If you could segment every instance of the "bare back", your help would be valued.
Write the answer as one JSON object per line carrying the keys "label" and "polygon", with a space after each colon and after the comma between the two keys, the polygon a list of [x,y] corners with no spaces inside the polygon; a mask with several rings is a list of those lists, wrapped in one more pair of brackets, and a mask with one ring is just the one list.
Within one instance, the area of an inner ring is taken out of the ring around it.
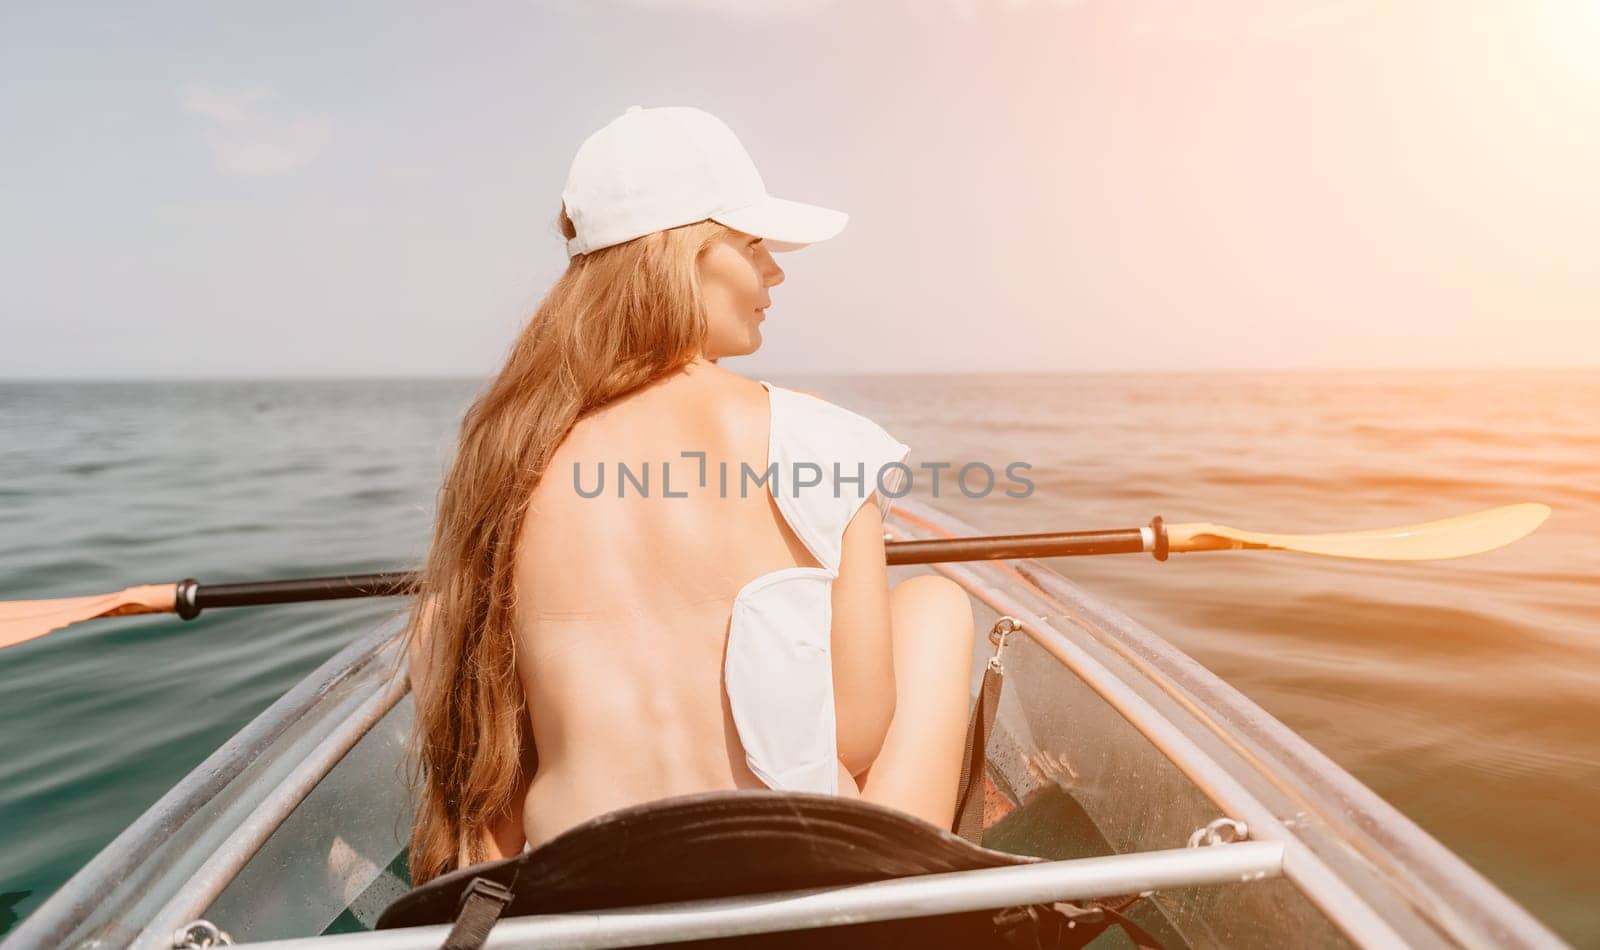
{"label": "bare back", "polygon": [[[560,447],[531,499],[516,553],[516,627],[518,662],[538,754],[538,769],[525,799],[521,825],[529,843],[535,846],[583,820],[624,806],[690,792],[763,786],[747,766],[721,675],[735,594],[750,580],[783,569],[818,564],[786,522],[766,488],[741,476],[767,470],[769,396],[761,384],[703,362],[582,418]],[[869,765],[893,711],[894,684],[880,516],[870,504],[851,522],[844,539],[846,553],[833,594],[841,795],[858,793],[850,774]],[[619,481],[623,465],[633,478]]]}

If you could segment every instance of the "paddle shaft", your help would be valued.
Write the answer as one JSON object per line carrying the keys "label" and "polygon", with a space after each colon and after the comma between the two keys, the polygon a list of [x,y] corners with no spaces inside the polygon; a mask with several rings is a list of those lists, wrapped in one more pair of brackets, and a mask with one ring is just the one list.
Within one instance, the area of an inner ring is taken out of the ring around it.
{"label": "paddle shaft", "polygon": [[[1463,557],[1498,549],[1529,535],[1551,514],[1548,505],[1520,503],[1430,522],[1391,528],[1320,534],[1269,534],[1208,523],[1165,524],[1158,516],[1147,526],[1133,529],[903,541],[886,543],[887,562],[892,565],[1149,552],[1162,562],[1171,553],[1236,550],[1282,550],[1322,556],[1380,561],[1416,561]],[[62,599],[0,602],[0,650],[71,625],[100,617],[172,612],[191,620],[205,608],[327,600],[415,593],[418,576],[407,571],[283,581],[203,586],[191,578],[174,584],[138,585],[110,593]]]}
{"label": "paddle shaft", "polygon": [[1142,528],[890,542],[886,544],[887,563],[891,565],[921,564],[964,561],[1155,552],[1160,559],[1164,559],[1163,534],[1158,517],[1151,528]]}
{"label": "paddle shaft", "polygon": [[185,619],[190,619],[206,608],[280,604],[366,597],[403,595],[413,592],[417,578],[416,572],[384,572],[367,574],[228,584],[201,584],[190,578],[178,583],[177,614]]}
{"label": "paddle shaft", "polygon": [[[885,547],[888,565],[907,565],[967,561],[1152,552],[1163,561],[1166,555],[1165,532],[1159,517],[1145,528],[888,542]],[[207,608],[322,601],[377,596],[393,596],[413,593],[417,580],[416,572],[385,572],[368,574],[229,584],[201,584],[191,578],[178,583],[176,612],[184,619],[191,619]]]}

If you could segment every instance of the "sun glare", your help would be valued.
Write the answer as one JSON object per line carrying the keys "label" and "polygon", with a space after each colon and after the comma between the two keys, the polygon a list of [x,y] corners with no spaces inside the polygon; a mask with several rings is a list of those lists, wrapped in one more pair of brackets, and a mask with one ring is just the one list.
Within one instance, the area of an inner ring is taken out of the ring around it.
{"label": "sun glare", "polygon": [[1547,0],[1545,7],[1545,26],[1552,48],[1562,65],[1584,80],[1600,83],[1600,0]]}

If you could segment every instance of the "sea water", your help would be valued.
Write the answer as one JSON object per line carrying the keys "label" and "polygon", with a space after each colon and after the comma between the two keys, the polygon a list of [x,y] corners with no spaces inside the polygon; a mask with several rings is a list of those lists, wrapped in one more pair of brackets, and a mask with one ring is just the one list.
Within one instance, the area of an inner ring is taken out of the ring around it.
{"label": "sea water", "polygon": [[[1158,513],[1171,522],[1208,521],[1269,532],[1341,531],[1409,524],[1527,500],[1555,509],[1538,533],[1497,552],[1460,560],[1409,564],[1348,561],[1264,552],[1056,559],[1054,567],[1162,634],[1304,736],[1575,944],[1600,941],[1600,654],[1600,371],[1547,371],[774,378],[867,414],[913,448],[913,495],[994,533],[1137,527]],[[427,550],[433,504],[463,414],[482,380],[285,381],[0,383],[0,600],[68,596],[191,577],[213,583],[413,568]],[[0,653],[0,930],[31,910],[201,759],[348,639],[404,608],[398,599],[214,610],[193,622],[145,617],[95,621]],[[1031,494],[967,496],[947,473],[935,498],[925,463],[1026,464]]]}

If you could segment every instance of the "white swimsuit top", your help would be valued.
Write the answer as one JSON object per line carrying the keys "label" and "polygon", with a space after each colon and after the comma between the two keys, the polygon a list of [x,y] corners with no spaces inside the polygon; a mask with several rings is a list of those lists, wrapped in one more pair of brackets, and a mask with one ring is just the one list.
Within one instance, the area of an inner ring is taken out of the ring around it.
{"label": "white swimsuit top", "polygon": [[751,771],[771,788],[837,794],[836,726],[831,657],[831,588],[840,566],[843,532],[867,498],[875,498],[885,515],[909,472],[902,464],[910,449],[869,419],[821,399],[761,381],[769,393],[770,417],[768,489],[783,517],[821,567],[789,567],[761,575],[740,588],[733,602],[724,673],[732,713]]}

